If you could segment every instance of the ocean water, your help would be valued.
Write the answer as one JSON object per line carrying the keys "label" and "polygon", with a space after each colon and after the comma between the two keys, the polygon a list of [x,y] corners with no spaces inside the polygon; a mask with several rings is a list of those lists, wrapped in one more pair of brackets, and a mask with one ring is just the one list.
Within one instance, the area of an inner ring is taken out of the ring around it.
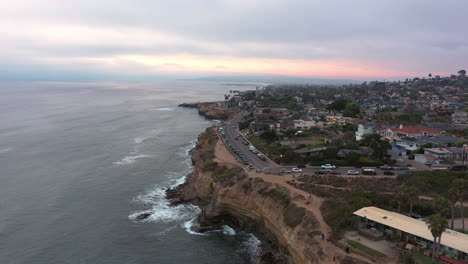
{"label": "ocean water", "polygon": [[[191,205],[168,206],[163,189],[183,182],[186,175],[192,171],[189,153],[199,133],[214,123],[199,116],[196,110],[176,107],[181,102],[220,100],[231,90],[251,89],[256,86],[236,86],[213,83],[180,81],[152,83],[0,83],[0,264],[19,263],[154,263],[161,264],[184,263],[256,263],[260,241],[253,235],[235,231],[227,226],[220,230],[202,234],[193,233],[189,228],[199,209]],[[138,222],[135,217],[143,211],[152,214],[146,219]]]}

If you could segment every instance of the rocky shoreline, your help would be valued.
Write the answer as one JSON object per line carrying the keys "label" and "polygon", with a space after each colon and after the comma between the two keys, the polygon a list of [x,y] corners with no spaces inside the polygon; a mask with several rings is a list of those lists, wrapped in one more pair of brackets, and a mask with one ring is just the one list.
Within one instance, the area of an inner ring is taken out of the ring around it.
{"label": "rocky shoreline", "polygon": [[224,108],[224,106],[223,108],[224,102],[220,101],[221,102],[203,102],[187,103],[183,103],[178,105],[179,107],[196,108],[198,109],[198,113],[208,119],[219,119],[221,120],[229,118],[234,112],[233,110]]}

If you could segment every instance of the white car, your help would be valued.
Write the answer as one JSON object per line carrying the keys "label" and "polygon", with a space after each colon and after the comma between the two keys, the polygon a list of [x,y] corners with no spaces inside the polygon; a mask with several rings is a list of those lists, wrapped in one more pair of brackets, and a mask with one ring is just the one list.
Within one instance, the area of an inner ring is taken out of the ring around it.
{"label": "white car", "polygon": [[292,172],[297,173],[301,173],[302,171],[302,169],[298,168],[292,168]]}
{"label": "white car", "polygon": [[324,164],[326,165],[321,165],[321,168],[324,169],[336,169],[336,166],[334,165],[328,164]]}
{"label": "white car", "polygon": [[360,174],[359,171],[355,170],[348,170],[347,173],[349,175],[359,175]]}

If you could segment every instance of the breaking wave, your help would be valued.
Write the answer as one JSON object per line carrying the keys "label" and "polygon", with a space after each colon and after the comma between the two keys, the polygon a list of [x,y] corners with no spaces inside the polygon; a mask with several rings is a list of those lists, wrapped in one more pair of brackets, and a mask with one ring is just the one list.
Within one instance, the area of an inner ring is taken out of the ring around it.
{"label": "breaking wave", "polygon": [[129,220],[137,221],[138,217],[143,214],[149,214],[149,216],[144,219],[139,221],[146,222],[163,222],[165,223],[183,220],[194,217],[200,213],[199,208],[193,205],[189,204],[184,204],[175,206],[171,206],[169,200],[165,196],[165,189],[157,186],[153,189],[144,194],[140,195],[135,198],[135,201],[152,207],[149,209],[135,212],[129,216]]}
{"label": "breaking wave", "polygon": [[168,131],[168,129],[162,128],[157,128],[159,129],[154,129],[150,131],[150,132],[145,135],[134,138],[134,142],[137,144],[139,144],[143,142],[148,139],[158,137],[162,135],[163,135],[164,132]]}
{"label": "breaking wave", "polygon": [[142,155],[127,156],[118,161],[112,163],[115,165],[127,165],[135,163],[137,159],[144,158],[149,158],[153,156],[148,155],[140,154]]}
{"label": "breaking wave", "polygon": [[172,107],[161,107],[163,108],[158,108],[152,109],[150,110],[157,111],[173,111],[176,109]]}
{"label": "breaking wave", "polygon": [[246,239],[242,244],[242,248],[241,252],[246,252],[252,264],[256,264],[259,263],[260,258],[261,254],[261,241],[254,235],[250,233],[248,233]]}

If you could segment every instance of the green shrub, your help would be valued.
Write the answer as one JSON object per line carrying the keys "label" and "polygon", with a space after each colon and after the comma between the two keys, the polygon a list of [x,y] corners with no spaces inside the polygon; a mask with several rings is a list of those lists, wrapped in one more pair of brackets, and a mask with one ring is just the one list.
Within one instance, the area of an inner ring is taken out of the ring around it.
{"label": "green shrub", "polygon": [[284,211],[283,214],[285,223],[290,227],[293,228],[300,224],[302,221],[305,215],[305,209],[301,207],[296,206],[294,203],[290,203]]}
{"label": "green shrub", "polygon": [[291,199],[290,192],[287,188],[283,187],[279,186],[281,187],[277,187],[273,188],[266,192],[266,195],[272,199],[276,201],[278,201],[285,205],[289,204]]}
{"label": "green shrub", "polygon": [[359,242],[352,240],[347,240],[347,243],[351,246],[364,252],[369,255],[377,257],[382,257],[387,256],[381,252],[374,249],[368,247],[364,245]]}

